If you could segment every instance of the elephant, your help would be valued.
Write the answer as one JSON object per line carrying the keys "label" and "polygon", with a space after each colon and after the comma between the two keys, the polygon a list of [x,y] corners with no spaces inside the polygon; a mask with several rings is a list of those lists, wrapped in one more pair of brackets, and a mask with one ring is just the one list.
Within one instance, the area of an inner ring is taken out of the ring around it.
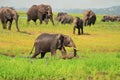
{"label": "elephant", "polygon": [[78,55],[75,53],[77,52],[75,43],[73,41],[68,35],[60,34],[55,34],[43,33],[37,37],[35,41],[32,49],[30,53],[31,54],[35,46],[35,52],[31,58],[36,58],[37,55],[41,53],[41,57],[39,58],[44,58],[44,57],[46,53],[47,52],[51,52],[51,55],[55,56],[56,54],[56,50],[59,49],[61,51],[62,55],[63,56],[67,54],[66,51],[65,47],[73,47],[74,51],[74,56]]}
{"label": "elephant", "polygon": [[116,21],[120,22],[120,16],[116,16]]}
{"label": "elephant", "polygon": [[68,15],[64,15],[62,18],[61,23],[64,24],[68,24],[66,23],[71,24],[72,23],[74,18],[72,16]]}
{"label": "elephant", "polygon": [[67,15],[67,13],[63,12],[58,12],[58,13],[55,19],[57,22],[61,22],[62,18],[62,16]]}
{"label": "elephant", "polygon": [[27,12],[27,22],[29,23],[30,20],[33,20],[36,24],[36,20],[39,19],[40,23],[41,25],[43,20],[44,21],[45,21],[46,24],[48,24],[48,20],[49,18],[54,26],[53,16],[52,9],[50,5],[41,4],[39,5],[35,5],[31,6]]}
{"label": "elephant", "polygon": [[107,15],[103,16],[103,18],[101,20],[101,21],[106,22],[112,21],[110,22],[120,21],[120,17],[118,16],[108,15]]}
{"label": "elephant", "polygon": [[107,15],[103,16],[104,17],[100,20],[103,22],[107,22],[106,21],[108,22],[109,20],[109,16],[105,16]]}
{"label": "elephant", "polygon": [[56,21],[61,22],[61,24],[68,24],[72,23],[74,18],[66,13],[61,12],[60,14],[59,12],[56,18]]}
{"label": "elephant", "polygon": [[[75,30],[77,27],[78,31],[78,35],[83,34],[83,20],[78,17],[75,17],[73,21],[74,26],[73,29],[73,34],[75,34]],[[81,29],[81,34],[80,32]]]}
{"label": "elephant", "polygon": [[85,22],[84,20],[84,26],[88,26],[87,25],[91,26],[92,23],[94,25],[96,21],[96,14],[91,10],[85,10],[84,13],[84,18]]}
{"label": "elephant", "polygon": [[8,29],[11,30],[11,26],[14,19],[15,20],[16,26],[18,33],[20,31],[18,27],[18,20],[19,16],[15,9],[14,9],[10,7],[3,7],[1,8],[0,9],[0,17],[3,28],[3,29],[7,29],[7,25],[8,21],[9,23]]}

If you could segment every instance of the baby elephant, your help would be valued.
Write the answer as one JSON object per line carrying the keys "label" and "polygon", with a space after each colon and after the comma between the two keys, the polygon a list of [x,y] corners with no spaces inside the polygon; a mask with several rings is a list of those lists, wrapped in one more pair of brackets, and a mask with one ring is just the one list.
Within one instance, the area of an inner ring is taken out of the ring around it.
{"label": "baby elephant", "polygon": [[74,56],[76,56],[76,51],[77,53],[76,48],[76,47],[73,41],[69,36],[61,34],[54,34],[44,33],[40,35],[36,38],[36,39],[33,46],[31,53],[32,53],[32,52],[35,46],[35,52],[32,57],[33,58],[34,58],[39,54],[41,53],[41,58],[45,58],[44,57],[46,53],[46,52],[50,52],[52,53],[50,54],[55,56],[56,54],[56,50],[59,49],[61,51],[62,55],[63,56],[67,54],[65,48],[66,47],[73,47],[74,51]]}
{"label": "baby elephant", "polygon": [[[83,34],[83,20],[78,17],[75,17],[73,21],[74,26],[73,29],[73,34],[75,34],[75,30],[77,27],[78,31],[78,35]],[[81,28],[81,32],[80,34],[80,30]]]}

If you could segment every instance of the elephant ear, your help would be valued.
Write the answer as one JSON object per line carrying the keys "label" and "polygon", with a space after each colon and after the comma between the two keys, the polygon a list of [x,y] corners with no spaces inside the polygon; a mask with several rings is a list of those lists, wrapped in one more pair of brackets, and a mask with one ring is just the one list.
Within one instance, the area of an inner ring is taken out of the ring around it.
{"label": "elephant ear", "polygon": [[7,19],[11,19],[12,17],[9,9],[5,9],[3,13],[4,13],[4,15]]}
{"label": "elephant ear", "polygon": [[7,19],[11,19],[12,17],[9,9],[7,9],[4,11],[4,15]]}
{"label": "elephant ear", "polygon": [[62,34],[58,34],[57,37],[57,46],[58,48],[62,48],[64,45],[64,36]]}

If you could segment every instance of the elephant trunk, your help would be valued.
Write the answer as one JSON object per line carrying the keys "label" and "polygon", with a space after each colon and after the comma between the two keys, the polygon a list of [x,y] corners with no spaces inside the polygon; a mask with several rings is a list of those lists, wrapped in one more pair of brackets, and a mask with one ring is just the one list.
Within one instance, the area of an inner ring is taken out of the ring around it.
{"label": "elephant trunk", "polygon": [[53,16],[52,14],[50,17],[50,19],[51,21],[54,26]]}
{"label": "elephant trunk", "polygon": [[77,51],[76,46],[72,40],[71,46],[72,45],[74,53],[73,52],[74,58],[77,54]]}
{"label": "elephant trunk", "polygon": [[14,18],[15,20],[16,26],[18,33],[20,31],[18,27],[18,21],[19,15],[18,15]]}
{"label": "elephant trunk", "polygon": [[76,47],[73,47],[74,53],[74,57],[77,55],[77,51]]}

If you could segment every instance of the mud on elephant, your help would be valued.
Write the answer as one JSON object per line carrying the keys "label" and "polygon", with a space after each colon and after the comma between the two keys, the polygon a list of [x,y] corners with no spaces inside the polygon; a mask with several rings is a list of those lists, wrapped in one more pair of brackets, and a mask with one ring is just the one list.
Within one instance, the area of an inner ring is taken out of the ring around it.
{"label": "mud on elephant", "polygon": [[41,54],[41,57],[39,58],[44,58],[44,57],[46,53],[46,52],[50,52],[52,53],[50,54],[55,56],[56,54],[56,50],[59,49],[61,51],[62,55],[63,56],[67,54],[66,51],[65,47],[73,47],[74,53],[73,55],[76,56],[77,54],[76,55],[77,50],[76,52],[76,46],[72,39],[68,36],[67,35],[59,34],[52,34],[44,33],[40,35],[36,38],[36,40],[35,41],[32,49],[31,52],[31,54],[35,46],[35,52],[32,57],[33,58],[34,58],[38,55]]}
{"label": "mud on elephant", "polygon": [[11,30],[11,26],[14,19],[15,20],[17,31],[20,31],[18,27],[18,20],[19,16],[16,11],[16,10],[10,7],[2,7],[4,8],[0,8],[0,17],[3,28],[3,29],[7,29],[7,25],[8,21],[9,23],[8,29]]}
{"label": "mud on elephant", "polygon": [[33,20],[36,24],[36,20],[39,19],[40,23],[41,25],[44,20],[47,25],[48,23],[49,18],[54,26],[53,16],[52,9],[50,5],[40,4],[42,5],[35,5],[31,6],[27,12],[27,22],[30,22],[28,21]]}

